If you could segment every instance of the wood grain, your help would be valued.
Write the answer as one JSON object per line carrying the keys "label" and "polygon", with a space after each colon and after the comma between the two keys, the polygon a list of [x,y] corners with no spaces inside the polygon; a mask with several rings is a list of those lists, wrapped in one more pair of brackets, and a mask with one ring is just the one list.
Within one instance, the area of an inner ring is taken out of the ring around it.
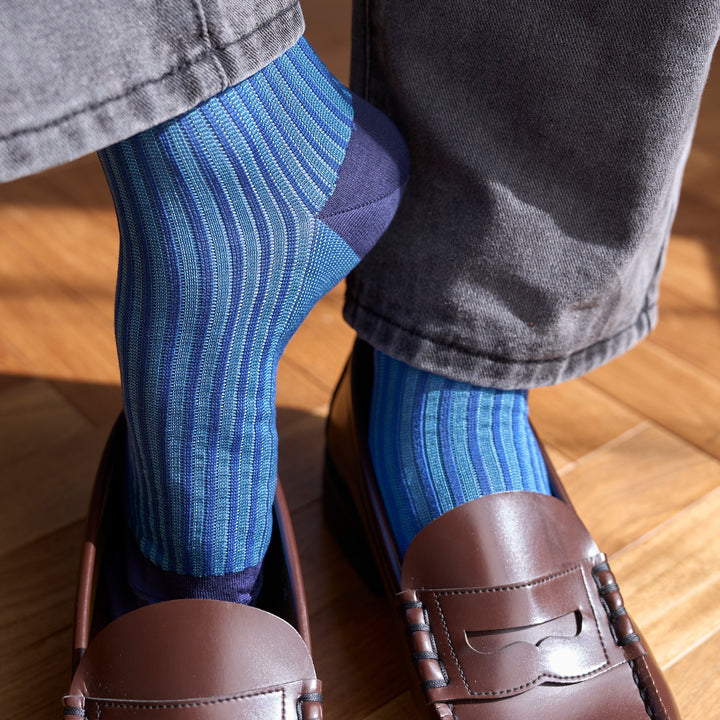
{"label": "wood grain", "polygon": [[612,553],[632,543],[716,488],[720,487],[720,464],[713,458],[672,434],[649,422],[645,422],[614,441],[581,459],[562,478],[580,515],[603,551]]}
{"label": "wood grain", "polygon": [[720,631],[717,631],[699,646],[690,647],[688,653],[666,670],[666,678],[673,689],[679,708],[683,718],[717,718],[720,714],[718,710],[720,702],[717,679],[720,674]]}
{"label": "wood grain", "polygon": [[623,356],[588,374],[585,379],[609,395],[715,457],[720,459],[720,382],[687,361],[647,340]]}
{"label": "wood grain", "polygon": [[720,564],[716,561],[720,555],[720,536],[717,531],[717,520],[720,509],[720,488],[697,501],[636,542],[620,550],[611,557],[611,563],[629,610],[645,634],[659,663],[664,666],[671,664],[720,628]]}

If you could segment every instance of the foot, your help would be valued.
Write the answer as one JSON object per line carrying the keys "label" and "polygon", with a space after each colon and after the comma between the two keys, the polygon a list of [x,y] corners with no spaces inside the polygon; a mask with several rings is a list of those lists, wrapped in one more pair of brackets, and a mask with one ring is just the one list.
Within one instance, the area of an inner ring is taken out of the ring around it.
{"label": "foot", "polygon": [[152,718],[159,714],[176,718],[189,716],[218,720],[231,716],[237,720],[250,720],[256,718],[322,720],[322,695],[311,657],[308,615],[298,557],[288,510],[279,484],[275,502],[276,527],[265,562],[268,578],[258,607],[204,599],[188,599],[157,603],[127,613],[112,621],[108,614],[106,588],[103,579],[110,554],[119,541],[124,521],[121,498],[125,475],[125,423],[123,417],[114,428],[103,455],[93,491],[78,585],[71,686],[63,698],[66,717]]}
{"label": "foot", "polygon": [[372,557],[387,593],[396,604],[409,655],[414,698],[421,699],[420,712],[428,717],[463,720],[526,717],[556,717],[570,720],[647,719],[679,720],[678,712],[661,673],[624,608],[622,597],[610,567],[576,514],[556,473],[545,465],[552,496],[534,492],[494,492],[449,510],[423,528],[402,555],[394,537],[376,477],[368,441],[374,366],[373,349],[358,340],[335,394],[328,419],[324,499],[327,519],[342,546],[364,562]]}

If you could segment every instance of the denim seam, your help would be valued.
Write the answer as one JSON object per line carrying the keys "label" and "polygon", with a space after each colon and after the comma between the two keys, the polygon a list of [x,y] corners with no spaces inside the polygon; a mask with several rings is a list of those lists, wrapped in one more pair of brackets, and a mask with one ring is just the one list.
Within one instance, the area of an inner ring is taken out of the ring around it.
{"label": "denim seam", "polygon": [[[206,52],[211,53],[216,44],[211,38],[204,10],[200,0],[192,0],[192,3],[199,28],[201,38],[206,47]],[[228,86],[229,80],[225,71],[215,54],[211,54],[211,59],[217,73],[220,84],[220,89]]]}
{"label": "denim seam", "polygon": [[243,42],[270,25],[299,6],[299,0],[294,0],[293,2],[275,15],[257,26],[250,32],[222,45],[214,45],[194,58],[180,63],[160,76],[139,82],[129,87],[121,93],[99,101],[93,102],[46,123],[33,127],[15,130],[0,137],[0,143],[22,136],[41,132],[61,124],[83,113],[96,110],[108,104],[122,99],[148,86],[159,83],[190,68],[216,53]]}
{"label": "denim seam", "polygon": [[405,326],[373,310],[359,301],[356,297],[349,296],[349,299],[358,307],[382,321],[399,329],[409,334],[440,346],[460,352],[473,357],[480,357],[499,364],[518,365],[542,365],[566,361],[572,358],[585,354],[598,345],[611,342],[631,330],[637,325],[641,318],[645,317],[646,323],[650,323],[650,311],[657,307],[656,303],[651,305],[647,304],[647,300],[635,320],[629,325],[608,338],[601,339],[586,347],[564,356],[553,357],[540,360],[517,360],[473,350],[458,343],[441,341],[435,338]]}

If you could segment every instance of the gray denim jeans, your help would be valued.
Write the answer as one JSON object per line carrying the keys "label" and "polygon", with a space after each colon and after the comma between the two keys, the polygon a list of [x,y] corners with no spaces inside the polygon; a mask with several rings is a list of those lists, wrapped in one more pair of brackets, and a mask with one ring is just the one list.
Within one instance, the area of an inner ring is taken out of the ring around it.
{"label": "gray denim jeans", "polygon": [[702,91],[720,26],[720,1],[681,2],[670,0],[601,2],[566,0],[520,3],[503,0],[415,0],[410,11],[402,0],[355,0],[352,88],[390,115],[410,145],[411,176],[405,197],[389,230],[348,279],[345,317],[362,338],[381,350],[416,367],[474,384],[514,389],[555,383],[583,374],[628,349],[651,330],[657,318],[658,282]]}
{"label": "gray denim jeans", "polygon": [[[361,337],[386,353],[422,369],[467,382],[503,388],[524,388],[557,382],[582,374],[619,354],[643,337],[656,321],[658,280],[702,91],[720,26],[720,0],[595,3],[584,0],[553,0],[520,4],[503,0],[355,0],[352,83],[354,89],[392,116],[411,147],[411,179],[399,213],[386,235],[349,278],[345,316]],[[166,0],[152,4],[139,0],[10,0],[0,14],[0,180],[12,179],[96,150],[177,115],[257,71],[291,46],[304,31],[297,0]]]}
{"label": "gray denim jeans", "polygon": [[176,116],[261,69],[294,44],[305,30],[299,0],[54,0],[5,0],[0,9],[0,182],[50,167],[102,148]]}

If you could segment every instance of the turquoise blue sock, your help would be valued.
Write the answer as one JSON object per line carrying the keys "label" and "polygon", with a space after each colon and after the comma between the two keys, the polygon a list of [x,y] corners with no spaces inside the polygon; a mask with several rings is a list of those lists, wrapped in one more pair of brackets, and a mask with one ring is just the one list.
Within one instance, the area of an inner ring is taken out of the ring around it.
{"label": "turquoise blue sock", "polygon": [[[128,576],[137,578],[137,596],[152,600],[171,595],[201,595],[248,600],[270,539],[272,506],[277,468],[275,413],[276,370],[282,350],[314,304],[352,269],[385,229],[397,207],[408,172],[405,145],[389,120],[351,93],[330,74],[303,40],[255,75],[181,116],[102,151],[101,158],[115,201],[121,237],[116,328],[129,445],[128,522],[141,556],[152,562],[153,568],[131,568]],[[230,578],[213,585],[208,576]],[[174,575],[158,576],[157,568]]]}
{"label": "turquoise blue sock", "polygon": [[512,490],[525,490],[551,494],[546,466],[528,420],[527,391],[502,391],[454,381],[416,369],[375,350],[375,371],[371,407],[369,442],[374,468],[396,540],[402,554],[419,531],[437,517],[459,505],[490,493]]}

